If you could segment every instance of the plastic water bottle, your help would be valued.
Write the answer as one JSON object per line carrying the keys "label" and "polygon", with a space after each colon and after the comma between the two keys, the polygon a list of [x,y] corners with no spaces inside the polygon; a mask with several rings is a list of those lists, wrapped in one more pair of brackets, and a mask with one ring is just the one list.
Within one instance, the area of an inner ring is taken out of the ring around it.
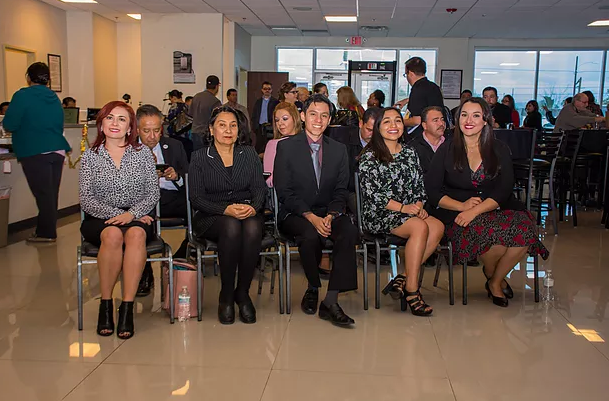
{"label": "plastic water bottle", "polygon": [[181,291],[178,296],[178,321],[183,322],[188,321],[190,317],[190,295],[186,286],[183,286]]}
{"label": "plastic water bottle", "polygon": [[551,269],[547,269],[543,281],[543,291],[542,298],[543,302],[548,303],[552,303],[555,298],[553,290],[554,280]]}

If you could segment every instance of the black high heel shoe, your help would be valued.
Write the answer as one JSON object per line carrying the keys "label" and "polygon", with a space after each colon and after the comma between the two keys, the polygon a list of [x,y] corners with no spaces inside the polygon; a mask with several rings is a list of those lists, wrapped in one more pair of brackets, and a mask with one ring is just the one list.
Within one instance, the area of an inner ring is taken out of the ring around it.
{"label": "black high heel shoe", "polygon": [[399,274],[394,278],[386,285],[382,291],[383,295],[389,294],[393,300],[398,300],[404,297],[404,289],[406,280],[406,276],[402,275],[403,274]]}
{"label": "black high heel shoe", "polygon": [[134,318],[133,311],[134,303],[133,301],[129,302],[123,301],[119,308],[119,313],[117,325],[117,336],[121,339],[125,340],[131,338],[135,334],[134,327]]}
{"label": "black high heel shoe", "polygon": [[[514,293],[511,287],[507,281],[508,280],[503,279],[503,280],[506,284],[506,288],[502,288],[502,291],[506,297],[506,298],[511,299],[514,297]],[[487,275],[483,265],[482,270],[482,271],[484,275],[487,280],[490,280],[490,277]]]}
{"label": "black high heel shoe", "polygon": [[114,332],[114,320],[113,299],[107,300],[102,299],[100,302],[97,329],[97,334],[101,336],[111,336]]}
{"label": "black high heel shoe", "polygon": [[494,304],[501,307],[507,307],[508,305],[508,299],[505,297],[497,297],[493,295],[491,291],[489,286],[488,281],[485,283],[485,287],[488,293],[488,297],[491,298]]}
{"label": "black high heel shoe", "polygon": [[[410,308],[413,315],[418,316],[429,316],[434,312],[430,305],[426,304],[419,290],[413,292],[404,291],[404,299]],[[406,299],[409,297],[414,297],[410,299]]]}

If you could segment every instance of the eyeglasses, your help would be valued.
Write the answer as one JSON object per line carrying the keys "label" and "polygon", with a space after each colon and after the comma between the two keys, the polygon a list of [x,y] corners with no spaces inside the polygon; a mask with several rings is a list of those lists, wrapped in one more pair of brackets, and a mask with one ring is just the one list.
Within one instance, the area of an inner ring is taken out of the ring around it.
{"label": "eyeglasses", "polygon": [[298,90],[294,90],[292,91],[287,92],[293,94],[298,94],[299,93]]}

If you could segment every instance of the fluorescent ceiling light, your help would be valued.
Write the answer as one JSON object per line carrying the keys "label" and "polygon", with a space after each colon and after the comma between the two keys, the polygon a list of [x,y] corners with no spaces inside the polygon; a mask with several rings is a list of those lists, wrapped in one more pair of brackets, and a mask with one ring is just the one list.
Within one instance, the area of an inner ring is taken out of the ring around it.
{"label": "fluorescent ceiling light", "polygon": [[591,23],[587,25],[591,27],[605,26],[609,26],[609,20],[596,20],[598,21],[591,22]]}
{"label": "fluorescent ceiling light", "polygon": [[62,2],[67,3],[97,3],[97,1],[93,0],[61,0]]}
{"label": "fluorescent ceiling light", "polygon": [[296,27],[288,26],[277,26],[275,27],[271,27],[272,30],[297,30],[297,28]]}
{"label": "fluorescent ceiling light", "polygon": [[483,71],[481,72],[480,73],[480,74],[493,75],[498,74],[498,72],[494,71]]}
{"label": "fluorescent ceiling light", "polygon": [[357,16],[326,16],[324,17],[327,22],[357,22]]}
{"label": "fluorescent ceiling light", "polygon": [[516,66],[520,65],[520,63],[514,62],[503,62],[505,63],[500,63],[500,66]]}
{"label": "fluorescent ceiling light", "polygon": [[141,14],[126,14],[130,17],[136,20],[141,20],[142,17]]}

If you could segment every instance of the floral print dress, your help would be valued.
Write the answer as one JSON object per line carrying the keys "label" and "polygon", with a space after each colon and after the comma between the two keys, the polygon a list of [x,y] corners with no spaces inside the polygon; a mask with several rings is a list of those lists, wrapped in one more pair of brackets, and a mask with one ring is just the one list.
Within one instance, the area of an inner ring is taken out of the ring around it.
{"label": "floral print dress", "polygon": [[362,198],[362,219],[364,230],[376,234],[388,234],[395,228],[400,226],[412,216],[389,210],[385,208],[391,199],[406,205],[415,203],[419,201],[423,202],[427,199],[425,190],[422,170],[420,166],[418,157],[414,149],[409,146],[403,146],[400,152],[393,155],[394,161],[387,163],[382,163],[375,158],[372,152],[368,151],[361,156],[359,165],[360,183]]}

